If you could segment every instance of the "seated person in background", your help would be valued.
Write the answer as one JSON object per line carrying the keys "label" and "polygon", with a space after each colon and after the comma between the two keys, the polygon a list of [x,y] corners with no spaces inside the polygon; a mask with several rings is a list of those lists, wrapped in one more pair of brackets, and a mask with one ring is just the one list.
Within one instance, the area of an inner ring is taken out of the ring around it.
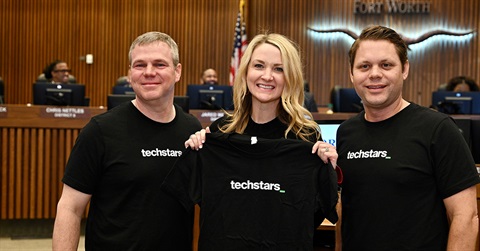
{"label": "seated person in background", "polygon": [[303,105],[308,111],[313,112],[318,112],[318,108],[315,100],[313,94],[309,92],[309,85],[306,81],[304,84],[304,103]]}
{"label": "seated person in background", "polygon": [[449,81],[446,87],[446,91],[462,92],[479,91],[479,87],[474,80],[468,77],[462,76],[458,76],[449,80]]}
{"label": "seated person in background", "polygon": [[130,80],[129,82],[128,76],[123,76],[119,77],[116,81],[116,86],[131,87]]}
{"label": "seated person in background", "polygon": [[202,76],[200,80],[201,84],[205,84],[216,85],[218,84],[218,80],[217,73],[214,69],[210,68],[208,69],[206,69],[202,74]]}
{"label": "seated person in background", "polygon": [[66,62],[59,60],[57,60],[47,65],[43,72],[45,77],[49,82],[56,83],[61,83],[68,84],[69,82],[69,75],[71,71],[68,66]]}

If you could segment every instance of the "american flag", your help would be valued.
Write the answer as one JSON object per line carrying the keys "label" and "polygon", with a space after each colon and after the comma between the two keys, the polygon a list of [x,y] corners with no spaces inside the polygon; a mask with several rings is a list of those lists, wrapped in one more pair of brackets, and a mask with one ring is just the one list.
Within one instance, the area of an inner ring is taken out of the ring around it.
{"label": "american flag", "polygon": [[243,12],[244,0],[240,0],[239,12],[238,12],[236,24],[235,28],[234,41],[233,51],[231,60],[230,73],[230,78],[229,80],[230,86],[233,86],[236,73],[240,63],[240,61],[246,49],[247,45],[247,41],[246,28],[245,21],[243,17]]}

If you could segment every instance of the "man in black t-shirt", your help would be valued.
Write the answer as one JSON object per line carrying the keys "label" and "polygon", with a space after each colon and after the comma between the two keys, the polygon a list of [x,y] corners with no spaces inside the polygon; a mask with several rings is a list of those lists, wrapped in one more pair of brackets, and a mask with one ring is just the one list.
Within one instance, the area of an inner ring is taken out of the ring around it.
{"label": "man in black t-shirt", "polygon": [[138,37],[132,44],[129,55],[130,61],[129,79],[137,97],[133,100],[122,104],[93,118],[81,131],[73,148],[62,180],[64,184],[62,195],[58,204],[53,236],[53,250],[75,250],[78,246],[81,219],[86,207],[90,203],[86,227],[85,246],[87,250],[192,250],[193,207],[183,207],[176,199],[160,190],[161,183],[184,149],[183,141],[192,133],[202,128],[199,121],[191,115],[184,113],[180,107],[173,104],[175,83],[179,81],[182,69],[178,56],[178,47],[171,37],[166,34],[158,32],[148,32]]}
{"label": "man in black t-shirt", "polygon": [[476,185],[480,180],[467,144],[451,118],[443,114],[407,101],[402,96],[403,83],[408,76],[410,67],[407,55],[408,47],[400,35],[390,28],[379,26],[365,28],[350,49],[350,77],[357,93],[362,100],[364,111],[341,124],[337,131],[338,162],[345,176],[342,186],[342,215],[341,226],[343,250],[473,250],[478,233],[478,215],[476,201]]}

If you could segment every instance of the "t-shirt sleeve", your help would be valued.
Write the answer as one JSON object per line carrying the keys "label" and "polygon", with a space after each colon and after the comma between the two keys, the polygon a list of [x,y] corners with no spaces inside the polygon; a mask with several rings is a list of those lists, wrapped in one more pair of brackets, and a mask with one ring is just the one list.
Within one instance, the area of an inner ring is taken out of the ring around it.
{"label": "t-shirt sleeve", "polygon": [[438,188],[443,198],[446,198],[459,192],[480,182],[479,176],[476,170],[474,161],[471,152],[460,131],[451,118],[445,118],[436,129],[432,143],[432,159],[434,162],[435,169],[434,171],[438,186]]}
{"label": "t-shirt sleeve", "polygon": [[101,132],[95,120],[93,118],[81,131],[70,154],[62,181],[65,184],[81,192],[88,194],[92,194],[100,178],[103,157],[105,151],[103,142]]}
{"label": "t-shirt sleeve", "polygon": [[319,168],[318,173],[317,180],[319,188],[316,197],[316,205],[314,219],[314,226],[316,227],[320,225],[325,218],[329,220],[330,222],[335,223],[338,221],[338,216],[336,210],[336,205],[338,201],[338,180],[337,175],[333,167],[329,161],[327,165],[323,163]]}
{"label": "t-shirt sleeve", "polygon": [[193,205],[201,203],[201,185],[202,187],[201,178],[201,164],[198,158],[198,153],[195,151],[189,148],[184,151],[181,157],[177,160],[162,184],[161,189],[178,199],[183,206],[188,209],[192,207]]}

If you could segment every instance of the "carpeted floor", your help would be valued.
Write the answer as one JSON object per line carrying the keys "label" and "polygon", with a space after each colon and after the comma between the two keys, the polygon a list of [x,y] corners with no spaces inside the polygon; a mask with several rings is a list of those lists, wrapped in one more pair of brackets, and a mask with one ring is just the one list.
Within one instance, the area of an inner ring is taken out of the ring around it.
{"label": "carpeted floor", "polygon": [[[4,249],[8,251],[13,250],[27,250],[29,245],[44,245],[43,249],[39,248],[38,250],[49,250],[51,247],[51,241],[54,223],[54,219],[30,219],[28,220],[0,220],[0,239],[4,238],[0,246],[1,246],[0,250]],[[315,251],[327,251],[334,250],[334,231],[316,231],[314,241]],[[34,241],[36,239],[49,239],[45,245]],[[85,222],[82,220],[81,235],[84,236]],[[29,243],[23,243],[15,242],[15,240],[22,241],[29,241]],[[13,248],[7,248],[10,244]],[[7,240],[12,240],[13,242],[7,242]],[[83,240],[81,244],[83,245]]]}
{"label": "carpeted floor", "polygon": [[[0,238],[5,237],[13,239],[33,239],[48,238],[52,238],[54,219],[23,219],[21,220],[0,220]],[[82,222],[82,234],[84,234],[84,222]]]}

